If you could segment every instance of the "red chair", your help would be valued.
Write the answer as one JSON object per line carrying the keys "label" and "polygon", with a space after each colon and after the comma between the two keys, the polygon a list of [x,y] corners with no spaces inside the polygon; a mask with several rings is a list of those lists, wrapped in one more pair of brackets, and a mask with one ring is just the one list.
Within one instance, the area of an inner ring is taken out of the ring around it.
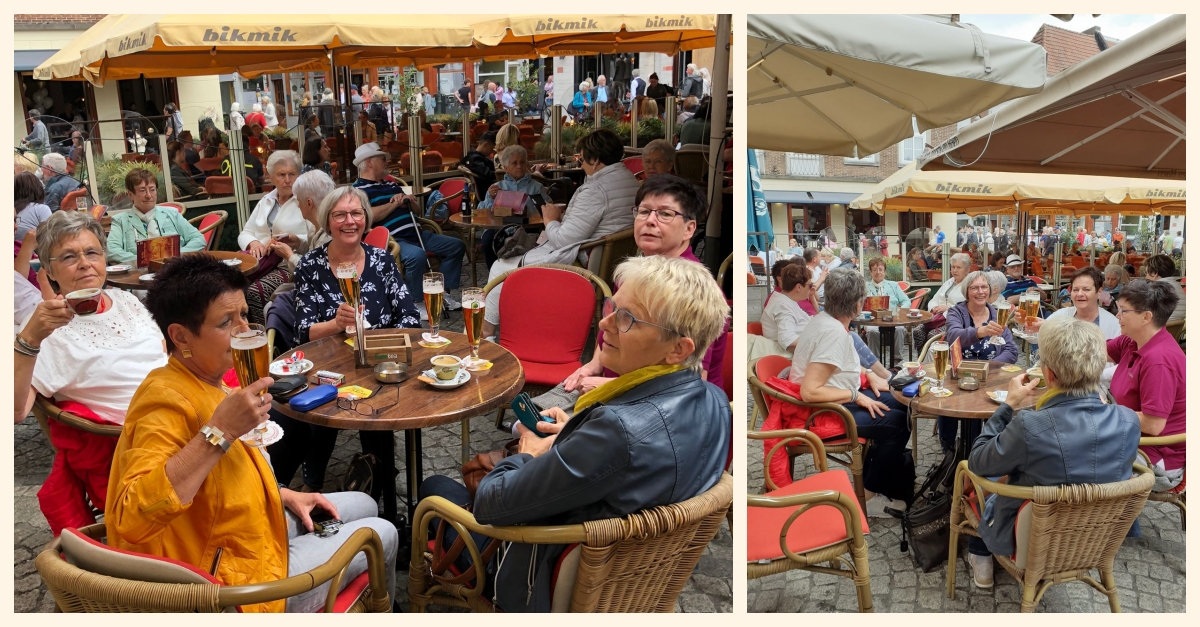
{"label": "red chair", "polygon": [[[611,291],[601,279],[585,269],[555,264],[522,267],[505,273],[489,282],[483,291],[487,294],[503,285],[499,306],[501,322],[499,344],[518,358],[525,373],[526,391],[532,386],[551,390],[578,369],[602,299],[611,297]],[[497,416],[497,427],[502,423],[503,406]]]}
{"label": "red chair", "polygon": [[169,202],[165,202],[160,204],[159,202],[160,206],[173,207],[182,215],[184,214],[186,210],[184,206],[179,203]]}
{"label": "red chair", "polygon": [[202,172],[206,173],[218,171],[223,161],[215,156],[210,158],[203,158],[197,161],[196,168]]}
{"label": "red chair", "polygon": [[916,291],[911,298],[910,309],[919,309],[923,298],[930,292],[930,288],[921,288]]}
{"label": "red chair", "polygon": [[440,141],[435,143],[430,146],[430,150],[441,154],[444,160],[449,159],[460,160],[463,156],[461,143],[455,142]]}
{"label": "red chair", "polygon": [[747,285],[757,285],[757,280],[753,272],[748,272],[747,275],[748,281]]}
{"label": "red chair", "polygon": [[445,128],[443,124],[439,123],[434,123],[429,125],[433,132],[440,135],[445,132]]}
{"label": "red chair", "polygon": [[[726,348],[723,359],[722,368],[723,382],[724,380],[723,389],[731,403],[733,399],[733,332],[727,331],[723,339],[726,343]],[[717,341],[722,341],[719,337]],[[726,468],[728,469],[728,463]]]}
{"label": "red chair", "polygon": [[77,201],[81,198],[86,198],[88,192],[86,188],[81,187],[64,195],[60,202],[59,208],[72,211],[77,210]]}
{"label": "red chair", "polygon": [[223,210],[216,210],[189,220],[189,223],[195,225],[206,240],[206,250],[212,250],[214,241],[219,243],[224,224],[228,217],[227,211]]}
{"label": "red chair", "polygon": [[901,290],[901,291],[906,292],[910,289],[910,284],[906,281],[898,281],[897,283]]}
{"label": "red chair", "polygon": [[441,137],[441,133],[437,132],[423,132],[421,136],[421,143],[424,145],[430,145],[439,141]]}
{"label": "red chair", "polygon": [[448,217],[462,212],[464,205],[468,183],[466,178],[455,177],[429,185],[442,193],[443,197],[434,203],[430,210],[430,215],[436,215],[442,205],[447,205],[448,211],[447,219],[443,225],[455,226],[448,221]]}
{"label": "red chair", "polygon": [[761,322],[751,322],[747,324],[747,330],[748,334],[752,335],[763,336],[763,327]]}
{"label": "red chair", "polygon": [[386,250],[388,242],[389,232],[387,228],[383,226],[376,226],[363,238],[363,242],[369,245],[373,246],[382,250]]}
{"label": "red chair", "polygon": [[625,167],[639,179],[637,180],[644,180],[644,167],[642,157],[630,157],[623,160]]}
{"label": "red chair", "polygon": [[[443,163],[441,154],[435,151],[426,151],[422,157],[422,171],[426,173],[433,172],[437,172],[441,170]],[[406,152],[401,155],[399,163],[401,172],[405,174],[409,174],[410,164],[410,153]]]}
{"label": "red chair", "polygon": [[541,134],[544,127],[544,121],[540,118],[534,118],[526,121],[534,130],[536,134]]}
{"label": "red chair", "polygon": [[[209,176],[205,181],[204,187],[206,192],[211,196],[228,196],[234,193],[232,181],[232,177],[228,176]],[[254,193],[255,185],[252,179],[246,175],[246,185],[247,193]]]}
{"label": "red chair", "polygon": [[66,159],[67,170],[67,174],[74,175],[76,166],[75,162],[70,159]]}
{"label": "red chair", "polygon": [[522,135],[518,138],[518,142],[531,156],[536,148],[536,146],[539,140],[538,137],[530,135]]}

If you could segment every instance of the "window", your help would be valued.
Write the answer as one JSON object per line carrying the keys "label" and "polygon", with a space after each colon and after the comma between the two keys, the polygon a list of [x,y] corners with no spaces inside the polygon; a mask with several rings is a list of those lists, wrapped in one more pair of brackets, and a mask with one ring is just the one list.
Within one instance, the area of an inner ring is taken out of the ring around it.
{"label": "window", "polygon": [[848,165],[879,166],[879,158],[878,153],[861,158],[855,157],[848,157],[844,158],[844,164]]}
{"label": "window", "polygon": [[930,140],[930,134],[928,130],[927,132],[917,134],[910,138],[902,141],[899,145],[899,165],[903,166],[914,161],[925,151],[926,147]]}
{"label": "window", "polygon": [[823,175],[823,157],[819,155],[789,152],[785,154],[787,175],[798,177],[819,177]]}
{"label": "window", "polygon": [[761,172],[765,171],[766,167],[767,159],[766,151],[758,149],[755,149],[755,155],[758,169]]}

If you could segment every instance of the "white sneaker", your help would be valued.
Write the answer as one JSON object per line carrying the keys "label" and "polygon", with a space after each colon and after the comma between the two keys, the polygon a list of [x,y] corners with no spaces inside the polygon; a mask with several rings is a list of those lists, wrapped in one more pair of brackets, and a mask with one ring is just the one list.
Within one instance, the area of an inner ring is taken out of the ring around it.
{"label": "white sneaker", "polygon": [[992,556],[981,556],[970,553],[967,553],[967,560],[971,570],[975,586],[984,589],[991,589],[993,586],[993,565]]}
{"label": "white sneaker", "polygon": [[890,508],[897,511],[904,511],[907,505],[902,501],[890,499],[882,494],[877,494],[866,502],[866,515],[870,518],[876,518],[893,517],[890,513],[886,512],[884,508]]}
{"label": "white sneaker", "polygon": [[462,306],[461,302],[453,298],[447,293],[443,296],[444,306],[445,311],[452,311],[461,310]]}
{"label": "white sneaker", "polygon": [[415,303],[418,311],[420,320],[423,321],[428,321],[429,319],[427,311],[423,302]]}

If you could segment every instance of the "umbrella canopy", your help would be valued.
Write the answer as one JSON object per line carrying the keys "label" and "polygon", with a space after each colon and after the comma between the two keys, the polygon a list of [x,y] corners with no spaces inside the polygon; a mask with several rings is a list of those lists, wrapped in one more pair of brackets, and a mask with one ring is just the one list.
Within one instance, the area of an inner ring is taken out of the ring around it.
{"label": "umbrella canopy", "polygon": [[749,232],[765,232],[767,236],[755,235],[749,235],[748,247],[753,246],[760,250],[766,250],[774,237],[769,211],[761,185],[756,155],[754,150],[747,150],[747,161],[750,184],[748,188],[748,199],[747,206],[749,210],[747,228]]}
{"label": "umbrella canopy", "polygon": [[860,196],[849,205],[855,209],[871,209],[878,212],[903,211],[964,213],[970,215],[1015,213],[1018,209],[1033,214],[1054,215],[1149,214],[1180,210],[1186,206],[1186,190],[1184,182],[1097,176],[990,172],[976,171],[920,171],[910,164]]}
{"label": "umbrella canopy", "polygon": [[713,47],[715,43],[716,16],[712,14],[682,14],[597,15],[514,15],[473,23],[476,42],[499,54],[519,54],[523,58],[570,54],[609,54],[623,52],[656,52],[673,55],[682,50]]}
{"label": "umbrella canopy", "polygon": [[384,47],[397,50],[396,41],[413,48],[444,47],[471,48],[474,34],[468,20],[490,16],[432,15],[289,15],[281,19],[278,15],[179,14],[123,15],[108,15],[66,47],[35,69],[35,77],[46,80],[81,76],[95,83],[126,78],[207,75],[236,72],[249,76],[270,72],[328,70],[328,52],[361,47]]}
{"label": "umbrella canopy", "polygon": [[1045,82],[1045,50],[1037,44],[981,33],[976,27],[963,24],[946,25],[901,15],[748,15],[748,146],[759,149],[843,156],[868,156],[913,136],[912,117],[921,131],[953,124],[1002,102],[1039,92]]}
{"label": "umbrella canopy", "polygon": [[1040,94],[1013,101],[966,127],[917,160],[922,170],[963,168],[975,170],[1156,177],[1183,180],[1186,172],[1185,147],[1186,32],[1184,15],[1173,15],[1054,76]]}

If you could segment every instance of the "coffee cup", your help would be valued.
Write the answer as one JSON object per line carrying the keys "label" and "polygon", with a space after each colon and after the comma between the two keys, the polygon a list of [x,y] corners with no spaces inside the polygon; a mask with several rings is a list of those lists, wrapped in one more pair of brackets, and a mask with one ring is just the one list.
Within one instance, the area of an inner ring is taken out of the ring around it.
{"label": "coffee cup", "polygon": [[911,361],[903,362],[902,366],[903,366],[909,375],[916,376],[919,371],[920,371],[921,367],[919,362]]}
{"label": "coffee cup", "polygon": [[450,355],[438,355],[431,359],[434,371],[438,379],[445,381],[449,381],[454,379],[458,376],[462,366],[462,361],[457,357]]}
{"label": "coffee cup", "polygon": [[103,291],[99,288],[85,288],[67,294],[65,298],[68,305],[76,315],[90,315],[95,313],[99,310],[103,297]]}
{"label": "coffee cup", "polygon": [[1046,388],[1046,380],[1040,367],[1035,367],[1027,369],[1026,373],[1030,379],[1040,379],[1036,387],[1040,389]]}
{"label": "coffee cup", "polygon": [[920,315],[920,310],[916,308],[912,308],[908,310],[908,315],[911,317],[919,317]]}

